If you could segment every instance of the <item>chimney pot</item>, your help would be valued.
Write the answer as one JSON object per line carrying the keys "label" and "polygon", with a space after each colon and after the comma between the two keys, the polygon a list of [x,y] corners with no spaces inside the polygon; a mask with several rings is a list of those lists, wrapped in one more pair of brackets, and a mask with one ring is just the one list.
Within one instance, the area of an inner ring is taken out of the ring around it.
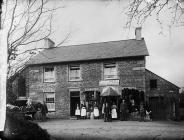
{"label": "chimney pot", "polygon": [[54,48],[55,46],[55,42],[53,41],[49,38],[45,38],[44,40],[45,42],[44,46],[46,47],[44,48]]}
{"label": "chimney pot", "polygon": [[142,32],[142,27],[137,27],[135,30],[135,36],[136,40],[141,40],[142,39],[141,30]]}

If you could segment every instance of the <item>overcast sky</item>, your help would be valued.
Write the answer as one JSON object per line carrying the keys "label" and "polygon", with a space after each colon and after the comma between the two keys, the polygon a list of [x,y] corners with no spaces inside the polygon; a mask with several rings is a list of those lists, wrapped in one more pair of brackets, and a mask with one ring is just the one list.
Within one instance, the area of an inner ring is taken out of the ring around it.
{"label": "overcast sky", "polygon": [[[137,25],[133,25],[130,31],[124,27],[126,22],[126,16],[122,12],[127,5],[127,3],[120,2],[114,1],[77,1],[68,1],[64,2],[65,8],[61,9],[60,12],[55,15],[54,21],[55,33],[51,37],[57,44],[67,32],[71,32],[71,35],[69,39],[64,45],[77,44],[82,44],[87,43],[109,41],[135,38],[134,34],[134,30]],[[166,22],[164,26],[163,34],[160,34],[161,26],[157,22],[154,17],[150,17],[142,27],[142,35],[145,39],[150,56],[146,57],[146,68],[157,74],[162,77],[179,86],[184,86],[184,61],[184,27],[171,28],[170,31]],[[164,22],[167,18],[163,19]],[[56,0],[57,4],[58,6],[58,1]]]}
{"label": "overcast sky", "polygon": [[[53,19],[53,26],[54,32],[51,37],[51,38],[56,44],[64,38],[68,32],[70,32],[70,36],[68,40],[62,45],[80,44],[84,44],[88,43],[109,41],[130,39],[135,38],[134,32],[137,25],[133,25],[129,31],[125,26],[127,19],[126,15],[124,13],[125,8],[128,6],[129,0],[116,1],[112,0],[75,0],[50,0],[50,6],[54,6],[56,7],[60,6],[65,7],[55,11]],[[150,56],[146,57],[146,68],[175,84],[179,86],[184,86],[184,64],[183,60],[184,56],[184,27],[180,27],[174,28],[169,29],[167,23],[168,18],[170,15],[165,11],[161,19],[164,24],[163,34],[160,35],[161,27],[154,17],[148,18],[146,22],[142,26],[142,35],[145,39]],[[168,15],[167,17],[164,15]]]}

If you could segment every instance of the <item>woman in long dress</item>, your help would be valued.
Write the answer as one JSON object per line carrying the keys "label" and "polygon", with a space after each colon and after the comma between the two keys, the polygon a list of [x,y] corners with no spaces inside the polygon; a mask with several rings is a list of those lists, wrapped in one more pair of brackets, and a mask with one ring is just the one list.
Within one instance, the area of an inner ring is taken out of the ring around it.
{"label": "woman in long dress", "polygon": [[97,118],[99,118],[99,110],[97,106],[95,107],[94,108],[94,116],[95,120]]}
{"label": "woman in long dress", "polygon": [[84,105],[81,109],[81,118],[85,119],[87,114],[86,111],[86,107]]}
{"label": "woman in long dress", "polygon": [[80,117],[80,112],[79,105],[77,103],[77,107],[75,111],[75,115],[77,118],[78,120]]}
{"label": "woman in long dress", "polygon": [[117,107],[113,102],[111,114],[112,115],[112,119],[117,119],[117,110],[116,112]]}

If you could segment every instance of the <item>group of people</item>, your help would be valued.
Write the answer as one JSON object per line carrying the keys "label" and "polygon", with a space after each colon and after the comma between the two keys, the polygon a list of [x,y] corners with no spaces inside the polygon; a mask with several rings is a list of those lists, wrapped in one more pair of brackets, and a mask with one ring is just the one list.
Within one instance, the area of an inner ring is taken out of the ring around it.
{"label": "group of people", "polygon": [[117,111],[117,107],[114,102],[112,105],[112,107],[108,102],[104,102],[102,108],[102,114],[104,118],[105,123],[107,121],[111,121],[113,119],[117,119],[118,118]]}
{"label": "group of people", "polygon": [[127,119],[136,120],[143,121],[147,121],[145,120],[150,121],[151,119],[151,112],[148,108],[148,106],[144,105],[143,101],[142,103],[141,101],[139,105],[135,105],[135,104],[134,100],[130,100],[130,104],[129,105],[124,101],[126,100],[122,100],[121,104],[120,105],[120,120],[122,121],[126,121]]}
{"label": "group of people", "polygon": [[90,108],[90,112],[88,112],[86,108],[82,103],[81,107],[81,109],[77,103],[77,107],[75,111],[75,115],[77,118],[78,119],[84,119],[88,118],[93,119],[99,119],[100,114],[99,111],[98,106],[96,104],[96,102],[93,107]]}
{"label": "group of people", "polygon": [[[34,112],[30,114],[32,114],[31,119],[34,120],[32,119],[44,121],[46,120],[46,114],[48,113],[48,109],[46,104],[43,100],[43,102],[40,101],[32,103],[34,102],[30,99],[32,98],[28,98],[27,103],[25,104],[27,104],[26,108],[28,109],[35,110],[31,112]],[[29,112],[25,113],[29,116]]]}
{"label": "group of people", "polygon": [[95,119],[101,117],[103,117],[105,122],[114,120],[119,119],[122,121],[133,120],[137,120],[142,121],[151,120],[151,111],[145,106],[143,102],[141,102],[138,104],[136,103],[135,105],[135,101],[133,99],[128,102],[126,100],[122,99],[119,105],[115,104],[115,101],[109,101],[105,100],[100,109],[96,104],[96,102],[88,111],[84,105],[81,105],[81,108],[77,103],[77,107],[75,111],[75,115],[76,115],[78,120],[79,118],[83,119],[90,118],[92,119]]}

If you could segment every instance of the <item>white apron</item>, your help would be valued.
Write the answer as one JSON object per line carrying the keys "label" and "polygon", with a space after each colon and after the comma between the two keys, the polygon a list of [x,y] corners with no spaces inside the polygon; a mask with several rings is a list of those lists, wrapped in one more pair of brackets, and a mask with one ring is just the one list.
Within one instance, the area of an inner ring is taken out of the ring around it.
{"label": "white apron", "polygon": [[81,112],[81,116],[83,116],[81,117],[86,116],[86,108],[84,107],[82,107]]}
{"label": "white apron", "polygon": [[112,114],[112,119],[118,118],[117,117],[117,113],[115,108],[111,110],[113,111],[111,112]]}
{"label": "white apron", "polygon": [[80,110],[77,108],[75,111],[75,115],[77,116],[80,115]]}
{"label": "white apron", "polygon": [[95,117],[99,117],[99,110],[96,106],[94,109],[94,115]]}

